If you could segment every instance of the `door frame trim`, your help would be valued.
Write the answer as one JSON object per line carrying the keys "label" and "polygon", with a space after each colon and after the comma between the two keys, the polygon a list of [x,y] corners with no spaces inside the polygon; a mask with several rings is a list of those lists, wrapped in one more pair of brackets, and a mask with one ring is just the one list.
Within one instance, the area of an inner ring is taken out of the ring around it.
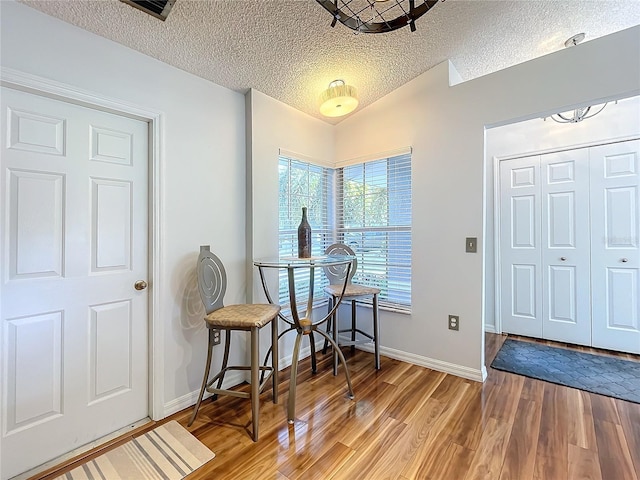
{"label": "door frame trim", "polygon": [[629,135],[631,136],[615,137],[610,139],[552,148],[510,155],[493,157],[493,211],[494,227],[493,231],[494,241],[494,328],[490,333],[503,334],[502,328],[501,305],[502,298],[501,293],[501,261],[500,254],[501,250],[500,239],[500,233],[501,229],[500,220],[500,194],[501,190],[500,175],[500,162],[515,159],[561,152],[579,149],[625,142],[636,140],[640,140],[640,135]]}
{"label": "door frame trim", "polygon": [[[149,302],[148,323],[149,328],[148,339],[149,343],[148,362],[148,413],[152,420],[164,419],[164,325],[160,307],[161,289],[164,282],[164,272],[162,266],[163,231],[162,227],[163,215],[164,127],[164,112],[147,108],[78,88],[74,86],[6,67],[0,67],[0,86],[7,87],[98,110],[144,121],[149,123],[149,161],[148,182],[149,188],[148,201],[149,228],[148,233]],[[0,329],[0,342],[4,341],[2,335],[4,329]]]}

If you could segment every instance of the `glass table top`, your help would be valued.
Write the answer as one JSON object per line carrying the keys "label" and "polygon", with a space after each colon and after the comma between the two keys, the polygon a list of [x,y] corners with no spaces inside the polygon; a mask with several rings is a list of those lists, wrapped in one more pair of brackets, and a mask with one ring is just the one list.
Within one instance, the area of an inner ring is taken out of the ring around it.
{"label": "glass table top", "polygon": [[312,266],[318,266],[322,267],[345,264],[352,261],[357,257],[350,255],[323,255],[321,256],[313,256],[308,258],[290,257],[276,257],[254,260],[254,265],[260,267],[289,268],[308,268]]}

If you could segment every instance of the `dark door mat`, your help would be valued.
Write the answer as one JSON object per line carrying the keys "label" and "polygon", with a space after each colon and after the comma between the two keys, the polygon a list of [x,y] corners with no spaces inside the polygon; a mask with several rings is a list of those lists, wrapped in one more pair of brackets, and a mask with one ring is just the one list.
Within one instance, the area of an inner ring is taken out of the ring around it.
{"label": "dark door mat", "polygon": [[491,365],[492,368],[509,372],[598,394],[638,403],[640,403],[640,362],[548,346],[543,344],[507,339],[499,351]]}

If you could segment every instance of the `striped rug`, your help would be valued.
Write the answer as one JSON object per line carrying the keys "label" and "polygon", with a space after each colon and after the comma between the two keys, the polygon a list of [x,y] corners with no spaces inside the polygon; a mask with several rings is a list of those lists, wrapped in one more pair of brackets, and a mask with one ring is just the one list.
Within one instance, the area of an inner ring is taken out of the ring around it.
{"label": "striped rug", "polygon": [[210,460],[216,455],[174,420],[156,428],[145,434],[135,438],[122,445],[91,460],[63,475],[54,480],[180,480]]}

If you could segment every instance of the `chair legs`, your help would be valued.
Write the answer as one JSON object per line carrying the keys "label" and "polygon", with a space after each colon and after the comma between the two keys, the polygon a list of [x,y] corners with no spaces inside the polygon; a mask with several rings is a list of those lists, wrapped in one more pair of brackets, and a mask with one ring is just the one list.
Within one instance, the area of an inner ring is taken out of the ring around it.
{"label": "chair legs", "polygon": [[374,354],[375,366],[376,370],[380,370],[381,366],[380,363],[379,326],[379,315],[378,300],[378,296],[376,293],[373,297],[373,325],[374,347]]}
{"label": "chair legs", "polygon": [[209,332],[208,350],[204,376],[198,399],[191,417],[188,424],[189,428],[192,425],[197,415],[199,408],[201,404],[204,393],[207,386],[210,371],[211,363],[212,351],[214,344],[213,330],[208,328]]}
{"label": "chair legs", "polygon": [[[272,375],[272,391],[273,403],[277,405],[279,393],[278,381],[279,379],[279,369],[278,332],[278,317],[273,319],[271,327],[272,339],[272,344],[271,348],[272,354],[272,366],[273,370]],[[265,364],[266,366],[266,359]]]}
{"label": "chair legs", "polygon": [[260,365],[259,360],[259,329],[255,327],[251,329],[251,399],[252,421],[252,437],[254,442],[258,442],[259,432],[259,392],[260,388],[259,381],[259,369]]}
{"label": "chair legs", "polygon": [[[355,343],[356,337],[356,301],[352,299],[351,304],[352,317],[351,320],[351,341]],[[351,344],[351,354],[355,353],[355,344]]]}
{"label": "chair legs", "polygon": [[[333,305],[333,298],[332,296],[328,298],[328,313],[332,311]],[[332,319],[327,320],[326,333],[329,335],[331,331]],[[328,347],[328,341],[325,339],[322,351],[322,354],[325,355]]]}
{"label": "chair legs", "polygon": [[[369,337],[373,340],[374,346],[374,359],[375,367],[378,371],[381,368],[380,363],[379,326],[379,311],[378,296],[376,293],[373,297],[373,334]],[[356,337],[357,331],[366,336],[370,335],[357,329],[357,304],[355,300],[351,300],[351,340],[350,344],[352,353],[355,352]],[[336,344],[339,344],[338,339],[340,331],[338,330],[337,319],[337,314],[335,313],[327,322],[326,333],[331,335]],[[338,359],[335,354],[333,363],[334,375],[337,375]],[[328,310],[331,311],[335,301],[335,297],[329,297],[328,302]],[[326,354],[329,342],[326,339],[322,350],[323,355]]]}
{"label": "chair legs", "polygon": [[[332,328],[332,336],[335,346],[332,346],[333,350],[333,375],[336,376],[338,375],[338,360],[339,340],[338,338],[339,334],[337,319],[337,310],[332,316],[330,320]],[[346,368],[346,362],[345,364],[345,370]]]}
{"label": "chair legs", "polygon": [[[231,337],[231,330],[225,330],[225,345],[222,364],[221,369],[221,374],[217,385],[217,389],[221,389],[226,372],[228,364],[229,353],[230,349]],[[213,400],[215,401],[217,398],[217,394],[213,394]]]}
{"label": "chair legs", "polygon": [[[228,367],[228,363],[232,330],[225,328],[225,346],[222,364],[220,372],[211,379],[209,379],[214,341],[213,329],[209,327],[209,337],[207,358],[203,380],[198,399],[188,425],[191,426],[197,416],[205,391],[214,392],[222,389],[225,374],[228,369],[250,370],[250,393],[227,393],[250,399],[252,416],[252,439],[257,442],[259,438],[259,410],[261,385],[260,378],[261,371],[269,371],[269,366],[261,366],[260,359],[259,342],[260,330],[257,326],[250,329],[251,343],[251,361],[249,367]],[[271,336],[272,336],[271,359],[273,399],[274,404],[278,402],[278,334],[277,319],[273,319],[272,323]],[[212,397],[214,401],[219,396],[217,392]],[[217,381],[216,389],[209,388]],[[219,392],[223,394],[227,392],[223,390]]]}

